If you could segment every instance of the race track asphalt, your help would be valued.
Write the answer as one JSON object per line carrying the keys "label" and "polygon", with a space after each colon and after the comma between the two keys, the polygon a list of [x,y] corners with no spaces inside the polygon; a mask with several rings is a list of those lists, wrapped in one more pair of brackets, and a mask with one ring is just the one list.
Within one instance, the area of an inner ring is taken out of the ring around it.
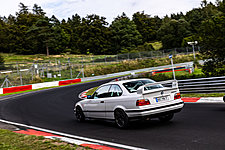
{"label": "race track asphalt", "polygon": [[113,122],[94,120],[89,120],[83,123],[77,123],[73,112],[74,104],[79,100],[78,95],[83,91],[109,81],[108,79],[103,81],[98,81],[56,88],[19,96],[0,101],[0,118],[6,120],[25,124],[61,132],[70,134],[102,140],[117,143],[155,150],[179,150],[188,149],[221,150],[225,150],[225,104],[221,103],[202,104],[200,103],[186,103],[185,106],[181,112],[176,114],[173,120],[167,123],[162,123],[155,119],[143,122],[133,122],[128,129],[123,130],[116,128]]}

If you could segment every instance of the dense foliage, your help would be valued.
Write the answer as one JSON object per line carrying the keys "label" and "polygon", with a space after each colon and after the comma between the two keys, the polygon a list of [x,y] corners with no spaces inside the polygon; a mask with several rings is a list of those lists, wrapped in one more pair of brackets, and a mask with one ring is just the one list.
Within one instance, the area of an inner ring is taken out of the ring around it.
{"label": "dense foliage", "polygon": [[[216,4],[209,3],[205,0],[203,0],[200,7],[187,12],[185,16],[182,12],[161,18],[157,16],[153,17],[143,12],[138,12],[134,13],[132,19],[128,18],[125,13],[115,18],[111,24],[107,23],[105,17],[102,17],[95,14],[89,15],[83,18],[76,14],[66,20],[64,19],[60,21],[54,15],[49,18],[41,7],[36,4],[35,3],[31,11],[25,4],[21,3],[19,5],[19,10],[16,14],[16,16],[10,15],[7,17],[0,17],[0,48],[1,52],[23,54],[58,54],[67,52],[77,54],[112,54],[125,53],[133,51],[149,51],[154,50],[150,43],[154,41],[162,41],[163,45],[163,48],[174,48],[183,46],[187,46],[185,42],[195,40],[203,39],[206,37],[199,38],[200,34],[200,27],[205,27],[206,21],[209,21],[217,16],[217,22],[223,22],[223,20],[218,18],[220,17],[224,10],[222,5],[223,1],[217,0]],[[210,29],[206,32],[212,32]]]}
{"label": "dense foliage", "polygon": [[219,14],[218,12],[216,15],[209,15],[207,19],[203,21],[200,30],[201,44],[204,48],[200,52],[209,60],[205,62],[203,69],[203,71],[206,75],[211,76],[217,76],[224,75],[225,73],[225,23],[225,1],[217,1]]}

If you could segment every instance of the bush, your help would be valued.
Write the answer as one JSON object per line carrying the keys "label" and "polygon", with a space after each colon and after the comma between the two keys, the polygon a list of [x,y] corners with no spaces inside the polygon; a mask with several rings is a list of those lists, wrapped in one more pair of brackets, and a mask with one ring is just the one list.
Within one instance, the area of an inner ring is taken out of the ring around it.
{"label": "bush", "polygon": [[32,84],[37,83],[42,83],[43,81],[40,77],[36,76],[33,80],[28,83]]}

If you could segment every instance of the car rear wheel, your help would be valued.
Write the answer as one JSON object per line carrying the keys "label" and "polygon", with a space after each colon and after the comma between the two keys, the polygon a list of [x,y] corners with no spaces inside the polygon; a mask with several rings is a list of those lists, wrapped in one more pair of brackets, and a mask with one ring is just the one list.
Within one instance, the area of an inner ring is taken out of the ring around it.
{"label": "car rear wheel", "polygon": [[114,113],[115,121],[116,125],[120,128],[126,128],[128,126],[129,122],[129,120],[127,114],[121,109],[116,109]]}
{"label": "car rear wheel", "polygon": [[159,117],[159,120],[163,122],[168,122],[169,121],[173,118],[174,114],[172,113],[173,114],[169,114],[162,116]]}
{"label": "car rear wheel", "polygon": [[75,113],[77,121],[79,122],[83,122],[85,119],[84,113],[83,113],[82,109],[78,106],[76,109],[76,115]]}

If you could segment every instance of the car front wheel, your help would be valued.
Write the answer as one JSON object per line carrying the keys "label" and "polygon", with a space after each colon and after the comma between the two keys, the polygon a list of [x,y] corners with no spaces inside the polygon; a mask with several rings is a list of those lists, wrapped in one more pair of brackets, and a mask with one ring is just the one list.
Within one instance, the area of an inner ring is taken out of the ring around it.
{"label": "car front wheel", "polygon": [[83,122],[85,119],[84,113],[83,113],[82,109],[78,106],[76,109],[76,113],[75,113],[77,121],[79,122]]}
{"label": "car front wheel", "polygon": [[162,116],[159,117],[159,120],[163,122],[168,122],[169,121],[173,118],[174,114],[172,113],[173,114],[169,114]]}
{"label": "car front wheel", "polygon": [[116,109],[114,113],[115,121],[116,125],[120,128],[126,128],[128,126],[129,122],[129,120],[127,114],[121,109]]}

